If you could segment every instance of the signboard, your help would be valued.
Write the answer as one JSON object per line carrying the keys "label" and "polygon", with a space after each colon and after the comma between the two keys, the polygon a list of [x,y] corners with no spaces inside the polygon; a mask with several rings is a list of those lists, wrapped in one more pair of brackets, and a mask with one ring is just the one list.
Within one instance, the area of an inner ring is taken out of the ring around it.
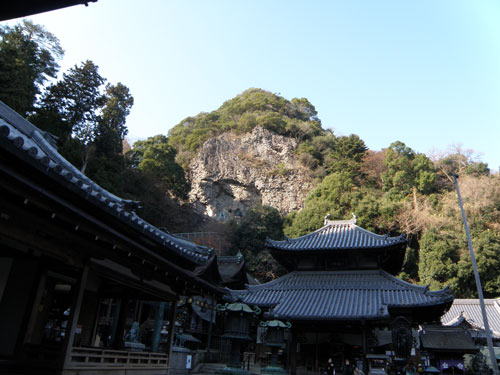
{"label": "signboard", "polygon": [[186,369],[191,369],[192,365],[192,355],[187,355],[186,358]]}

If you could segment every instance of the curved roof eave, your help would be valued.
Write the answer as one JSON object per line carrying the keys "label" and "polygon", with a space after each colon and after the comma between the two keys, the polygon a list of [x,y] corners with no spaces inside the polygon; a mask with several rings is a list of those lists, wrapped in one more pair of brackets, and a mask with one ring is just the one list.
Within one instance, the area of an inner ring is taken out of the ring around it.
{"label": "curved roof eave", "polygon": [[205,264],[213,254],[213,250],[187,241],[161,230],[139,217],[134,210],[138,206],[136,202],[120,198],[100,186],[86,176],[74,166],[66,160],[46,138],[46,134],[9,107],[4,103],[0,101],[0,140],[9,143],[35,167],[50,177],[56,179],[60,185],[64,185],[83,196],[86,200],[106,210],[122,221],[149,237],[161,246],[173,251],[182,257],[198,265]]}

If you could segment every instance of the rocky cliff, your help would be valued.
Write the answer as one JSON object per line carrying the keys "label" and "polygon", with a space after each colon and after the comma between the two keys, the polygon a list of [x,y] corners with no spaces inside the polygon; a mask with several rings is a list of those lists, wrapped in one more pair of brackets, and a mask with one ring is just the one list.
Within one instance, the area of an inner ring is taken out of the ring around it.
{"label": "rocky cliff", "polygon": [[287,213],[301,208],[305,197],[312,187],[313,180],[308,171],[300,164],[295,155],[297,140],[279,135],[257,126],[251,133],[239,135],[229,132],[207,140],[197,155],[190,163],[189,174],[192,186],[189,197],[195,210],[221,221],[225,221],[233,217],[241,216],[251,207],[257,204],[268,205],[276,208],[282,213]]}

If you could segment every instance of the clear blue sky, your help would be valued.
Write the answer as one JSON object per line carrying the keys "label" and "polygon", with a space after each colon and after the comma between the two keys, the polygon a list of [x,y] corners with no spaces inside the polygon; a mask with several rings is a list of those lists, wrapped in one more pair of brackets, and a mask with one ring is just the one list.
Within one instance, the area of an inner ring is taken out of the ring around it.
{"label": "clear blue sky", "polygon": [[112,82],[120,81],[129,86],[136,101],[128,123],[131,138],[135,139],[163,133],[187,116],[215,109],[224,101],[250,87],[257,87],[279,93],[287,98],[306,97],[316,106],[324,126],[333,128],[336,134],[359,134],[371,149],[384,148],[398,139],[420,152],[430,152],[433,148],[442,149],[453,143],[477,150],[494,171],[500,166],[500,2],[496,0],[342,1],[248,1],[238,0],[222,1],[100,0],[86,7],[78,6],[30,17],[34,22],[42,24],[59,37],[66,53],[63,63],[64,69],[85,59],[91,59],[100,66],[102,74]]}

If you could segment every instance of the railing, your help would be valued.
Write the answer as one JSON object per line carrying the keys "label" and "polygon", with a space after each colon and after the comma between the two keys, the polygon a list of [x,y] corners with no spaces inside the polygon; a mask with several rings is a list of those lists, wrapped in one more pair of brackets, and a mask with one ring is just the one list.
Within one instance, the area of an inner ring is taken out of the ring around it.
{"label": "railing", "polygon": [[70,362],[66,368],[99,367],[127,367],[158,368],[166,368],[168,363],[168,355],[164,353],[146,352],[136,352],[117,350],[90,348],[74,347],[71,349]]}

